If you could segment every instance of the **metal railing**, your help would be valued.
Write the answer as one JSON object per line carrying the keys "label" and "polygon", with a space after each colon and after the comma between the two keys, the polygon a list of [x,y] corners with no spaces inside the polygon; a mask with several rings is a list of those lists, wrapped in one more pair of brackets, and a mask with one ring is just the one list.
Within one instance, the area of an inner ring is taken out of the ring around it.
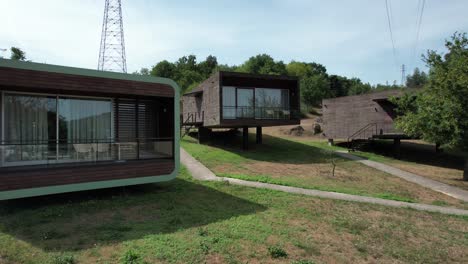
{"label": "metal railing", "polygon": [[348,150],[354,150],[354,146],[353,142],[356,140],[368,140],[374,138],[375,136],[389,134],[402,133],[402,132],[396,129],[393,122],[374,122],[366,125],[358,130],[350,136],[347,139]]}
{"label": "metal railing", "polygon": [[62,140],[57,141],[55,140],[3,141],[0,145],[0,167],[65,164],[70,163],[109,162],[121,162],[129,160],[162,159],[172,159],[174,156],[174,138],[120,138],[118,139],[85,139],[68,141]]}
{"label": "metal railing", "polygon": [[204,111],[199,111],[201,112],[193,112],[183,113],[182,115],[182,119],[181,119],[183,123],[181,124],[190,124],[203,123],[204,119]]}
{"label": "metal railing", "polygon": [[259,119],[282,120],[288,120],[299,117],[299,111],[294,109],[279,107],[261,107],[239,106],[223,106],[223,119]]}

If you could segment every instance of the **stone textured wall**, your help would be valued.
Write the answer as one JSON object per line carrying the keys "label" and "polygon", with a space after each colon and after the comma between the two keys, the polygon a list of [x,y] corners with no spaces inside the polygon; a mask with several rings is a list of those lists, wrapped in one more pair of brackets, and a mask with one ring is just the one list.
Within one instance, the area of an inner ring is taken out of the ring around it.
{"label": "stone textured wall", "polygon": [[385,132],[394,130],[393,117],[391,112],[386,106],[384,102],[382,105],[373,100],[380,99],[385,99],[394,96],[400,96],[406,91],[397,89],[399,90],[390,90],[354,96],[349,96],[323,100],[322,104],[323,114],[323,129],[325,137],[332,139],[346,139],[362,128],[371,123],[378,123],[379,132],[381,128],[385,130]]}

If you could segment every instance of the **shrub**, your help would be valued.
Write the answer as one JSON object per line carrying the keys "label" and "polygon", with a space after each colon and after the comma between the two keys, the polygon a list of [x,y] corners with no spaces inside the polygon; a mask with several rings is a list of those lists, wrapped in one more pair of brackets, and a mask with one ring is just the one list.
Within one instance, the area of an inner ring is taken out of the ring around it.
{"label": "shrub", "polygon": [[61,254],[63,255],[59,255],[55,256],[52,262],[54,264],[75,264],[76,262],[73,255],[65,254]]}
{"label": "shrub", "polygon": [[208,236],[208,234],[207,230],[203,228],[199,228],[198,231],[198,235],[204,237]]}
{"label": "shrub", "polygon": [[288,255],[285,250],[278,246],[272,246],[268,248],[268,251],[271,257],[274,258],[283,258],[288,256]]}
{"label": "shrub", "polygon": [[140,257],[138,253],[132,250],[127,250],[129,251],[126,251],[121,260],[121,263],[126,264],[136,264],[140,263]]}

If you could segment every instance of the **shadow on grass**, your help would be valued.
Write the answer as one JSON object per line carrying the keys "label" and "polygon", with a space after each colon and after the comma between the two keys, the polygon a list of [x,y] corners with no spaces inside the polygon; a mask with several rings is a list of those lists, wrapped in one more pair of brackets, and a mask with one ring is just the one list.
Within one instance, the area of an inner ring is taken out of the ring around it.
{"label": "shadow on grass", "polygon": [[73,251],[92,248],[96,245],[107,245],[135,239],[143,238],[153,234],[165,234],[190,228],[202,226],[234,217],[256,213],[266,210],[264,206],[228,194],[203,185],[181,179],[162,184],[155,184],[81,192],[7,201],[0,202],[0,232],[10,235],[47,251]]}
{"label": "shadow on grass", "polygon": [[[204,144],[222,149],[239,155],[247,159],[259,161],[264,161],[291,164],[299,164],[322,163],[330,162],[331,157],[337,157],[329,151],[313,146],[298,142],[269,135],[263,135],[263,144],[256,144],[255,139],[255,134],[249,134],[249,150],[242,150],[242,138],[240,134],[221,132],[212,132],[209,141],[202,143]],[[196,133],[195,135],[190,135],[196,138]]]}
{"label": "shadow on grass", "polygon": [[[439,167],[463,170],[464,162],[464,158],[462,155],[458,155],[448,152],[437,153],[434,146],[432,145],[410,142],[402,140],[400,153],[401,155],[400,160]],[[393,141],[385,140],[377,140],[371,145],[366,146],[362,151],[373,153],[387,157],[392,158],[394,157],[393,148]]]}

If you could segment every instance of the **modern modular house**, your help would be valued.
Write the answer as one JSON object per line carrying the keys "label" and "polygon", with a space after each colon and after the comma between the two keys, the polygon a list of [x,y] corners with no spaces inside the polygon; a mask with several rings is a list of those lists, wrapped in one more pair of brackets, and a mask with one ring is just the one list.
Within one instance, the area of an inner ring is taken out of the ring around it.
{"label": "modern modular house", "polygon": [[1,122],[0,169],[0,200],[93,189],[166,181],[174,178],[177,173],[179,161],[179,132],[179,96],[178,87],[172,80],[161,78],[98,71],[0,59]]}
{"label": "modern modular house", "polygon": [[300,98],[298,79],[293,77],[270,75],[260,75],[221,71],[215,73],[193,90],[183,95],[182,100],[183,109],[182,114],[182,124],[188,126],[192,125],[198,127],[200,136],[214,128],[243,128],[244,140],[243,147],[247,148],[248,127],[257,127],[257,143],[261,143],[262,137],[262,127],[300,124],[299,112]]}
{"label": "modern modular house", "polygon": [[408,92],[414,92],[414,89],[396,89],[353,96],[348,96],[322,100],[323,120],[323,133],[332,143],[334,139],[343,139],[349,142],[360,140],[379,139],[393,139],[398,147],[401,139],[408,139],[408,137],[400,131],[395,128],[394,120],[397,116],[395,110],[395,106],[390,100],[391,97],[399,97]]}

